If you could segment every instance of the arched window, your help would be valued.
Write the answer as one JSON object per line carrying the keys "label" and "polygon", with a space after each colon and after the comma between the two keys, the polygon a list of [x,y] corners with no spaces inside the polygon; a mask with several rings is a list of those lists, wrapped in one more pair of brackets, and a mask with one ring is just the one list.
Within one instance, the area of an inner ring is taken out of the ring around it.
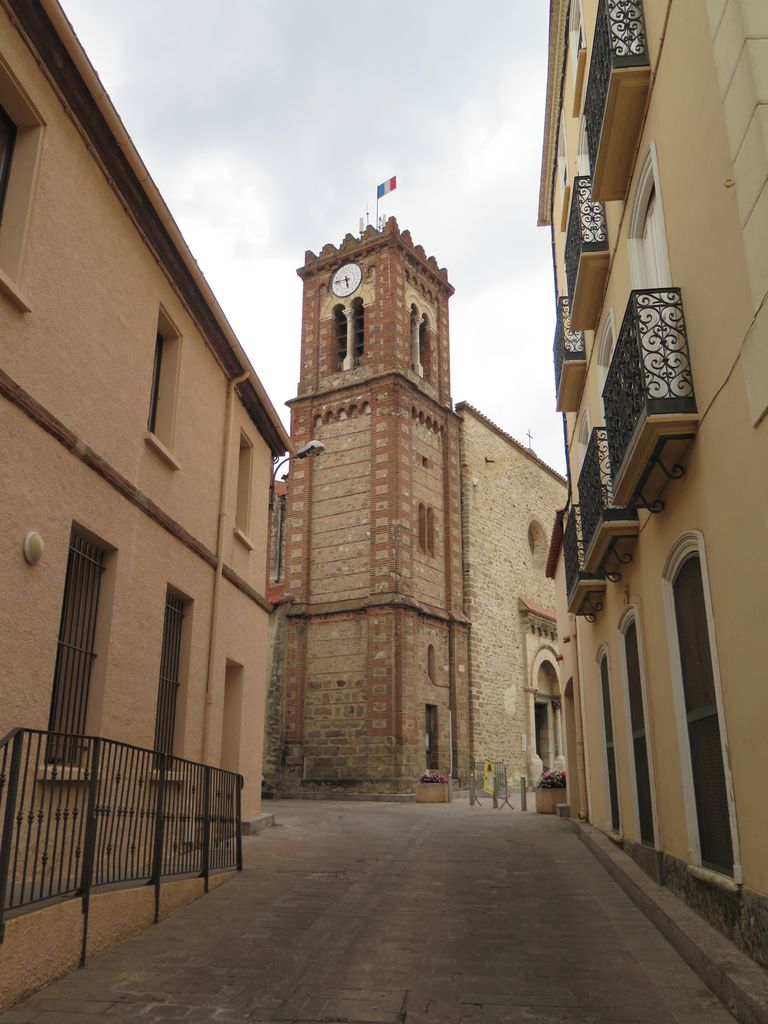
{"label": "arched window", "polygon": [[599,664],[603,711],[605,739],[608,791],[610,805],[611,825],[614,832],[619,832],[620,824],[613,729],[612,718],[608,660],[607,654],[603,654]]}
{"label": "arched window", "polygon": [[679,665],[682,683],[702,865],[729,874],[733,873],[734,853],[710,640],[700,558],[697,553],[691,553],[677,570],[672,585]]}
{"label": "arched window", "polygon": [[418,331],[419,361],[422,368],[422,375],[428,382],[432,383],[431,350],[431,339],[428,319],[426,314],[422,316]]}
{"label": "arched window", "polygon": [[347,349],[347,321],[344,312],[344,306],[340,304],[333,308],[333,338],[336,357],[337,369],[341,370],[345,361]]}
{"label": "arched window", "polygon": [[434,535],[434,516],[433,509],[429,507],[426,513],[426,546],[429,554],[433,556],[435,552]]}
{"label": "arched window", "polygon": [[650,774],[638,640],[637,623],[633,618],[624,632],[624,647],[633,753],[637,798],[640,836],[642,843],[653,846],[655,842],[654,832]]}
{"label": "arched window", "polygon": [[533,521],[530,525],[528,531],[528,543],[532,558],[532,561],[535,568],[543,568],[546,554],[546,537],[542,525],[537,521]]}
{"label": "arched window", "polygon": [[427,671],[429,678],[432,682],[436,682],[435,665],[435,653],[433,644],[429,644],[427,648]]}
{"label": "arched window", "polygon": [[420,550],[425,551],[426,549],[426,509],[423,504],[419,504],[418,509],[418,546]]}
{"label": "arched window", "polygon": [[634,288],[657,289],[671,286],[671,279],[662,208],[655,145],[651,143],[637,178],[638,182],[630,211],[628,236],[630,240],[630,261]]}
{"label": "arched window", "polygon": [[364,354],[364,307],[362,298],[357,298],[352,302],[353,322],[353,366],[358,366]]}

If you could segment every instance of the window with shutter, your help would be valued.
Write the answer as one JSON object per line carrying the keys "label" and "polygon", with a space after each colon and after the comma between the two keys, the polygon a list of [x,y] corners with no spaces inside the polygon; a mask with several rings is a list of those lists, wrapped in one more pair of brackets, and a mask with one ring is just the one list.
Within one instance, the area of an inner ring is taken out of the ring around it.
{"label": "window with shutter", "polygon": [[654,835],[650,777],[639,656],[636,622],[632,621],[628,627],[624,636],[633,749],[641,841],[649,845],[654,845]]}
{"label": "window with shutter", "polygon": [[698,826],[702,865],[731,875],[733,871],[733,849],[710,645],[700,560],[695,554],[687,558],[678,572],[673,584],[674,602]]}
{"label": "window with shutter", "polygon": [[605,655],[600,662],[600,670],[603,704],[607,767],[608,771],[608,785],[610,804],[612,829],[618,833],[620,826],[620,821],[617,786],[615,754],[612,722],[610,688],[607,657]]}

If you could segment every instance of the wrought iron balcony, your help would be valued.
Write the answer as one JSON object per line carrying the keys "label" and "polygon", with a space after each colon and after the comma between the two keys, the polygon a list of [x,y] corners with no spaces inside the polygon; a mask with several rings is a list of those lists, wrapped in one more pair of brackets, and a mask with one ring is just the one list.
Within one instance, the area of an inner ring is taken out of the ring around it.
{"label": "wrought iron balcony", "polygon": [[614,505],[611,481],[607,432],[605,427],[598,427],[593,429],[583,462],[578,484],[584,552],[584,567],[586,571],[604,571],[608,579],[615,582],[620,578],[620,566],[630,561],[633,541],[639,530],[638,516],[634,509],[618,507]]}
{"label": "wrought iron balcony", "polygon": [[558,299],[557,322],[554,345],[554,357],[556,392],[556,407],[558,411],[575,411],[578,407],[578,402],[586,371],[586,361],[585,344],[583,332],[571,330],[569,298],[565,296]]}
{"label": "wrought iron balcony", "polygon": [[588,621],[593,622],[597,613],[603,609],[603,596],[606,586],[604,573],[590,573],[586,571],[584,561],[584,550],[581,519],[581,510],[579,505],[571,506],[563,539],[563,552],[565,569],[568,611],[578,615],[584,615]]}
{"label": "wrought iron balcony", "polygon": [[642,507],[656,513],[664,507],[660,496],[669,480],[684,475],[684,459],[697,430],[698,418],[682,301],[680,289],[632,290],[603,391],[614,502],[618,506]]}
{"label": "wrought iron balcony", "polygon": [[599,0],[584,109],[588,148],[593,177],[592,197],[604,201],[624,198],[627,194],[632,163],[641,128],[650,81],[650,67],[644,21],[642,0]]}
{"label": "wrought iron balcony", "polygon": [[571,329],[582,330],[595,328],[607,276],[609,261],[607,228],[603,204],[592,200],[591,188],[592,180],[589,176],[579,176],[574,179],[570,213],[565,244],[565,265],[570,303]]}

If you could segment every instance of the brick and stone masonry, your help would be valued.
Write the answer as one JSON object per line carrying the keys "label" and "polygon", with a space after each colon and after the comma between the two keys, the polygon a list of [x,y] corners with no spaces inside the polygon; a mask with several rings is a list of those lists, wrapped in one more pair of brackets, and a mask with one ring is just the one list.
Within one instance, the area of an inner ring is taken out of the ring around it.
{"label": "brick and stone masonry", "polygon": [[461,497],[466,613],[472,622],[469,659],[471,711],[470,720],[472,759],[505,760],[510,783],[523,775],[533,784],[545,766],[563,768],[563,732],[560,722],[560,665],[554,609],[554,584],[544,574],[549,529],[555,509],[563,506],[566,499],[565,479],[471,405],[463,401],[455,407],[460,416],[461,464]]}
{"label": "brick and stone masonry", "polygon": [[[450,392],[448,301],[453,291],[445,270],[390,219],[382,231],[369,227],[360,239],[348,234],[339,247],[326,245],[317,256],[309,251],[299,272],[304,288],[299,395],[291,401],[291,438],[297,447],[317,437],[328,449],[321,457],[292,463],[285,504],[284,583],[272,624],[272,682],[268,699],[265,768],[268,786],[282,792],[350,789],[362,792],[410,792],[427,763],[464,777],[469,759],[468,622],[464,612],[461,535],[459,418],[452,408]],[[362,352],[344,354],[343,324],[358,299],[363,303]],[[360,284],[348,297],[334,296],[330,282],[338,269],[353,262],[362,270]],[[425,749],[429,721],[431,750]]]}

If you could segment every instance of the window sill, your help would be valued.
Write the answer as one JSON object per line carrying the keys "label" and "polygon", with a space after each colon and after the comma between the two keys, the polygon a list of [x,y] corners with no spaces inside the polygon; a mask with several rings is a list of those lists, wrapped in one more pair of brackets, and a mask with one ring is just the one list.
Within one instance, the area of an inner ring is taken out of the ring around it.
{"label": "window sill", "polygon": [[171,453],[159,439],[152,432],[147,432],[144,437],[145,443],[159,455],[164,462],[175,470],[180,470],[181,466]]}
{"label": "window sill", "polygon": [[31,312],[32,307],[13,281],[7,275],[0,267],[0,293],[5,294],[21,312],[26,313]]}
{"label": "window sill", "polygon": [[741,889],[741,885],[730,876],[693,864],[688,864],[687,869],[688,873],[698,880],[710,885],[723,891],[733,894],[737,894]]}
{"label": "window sill", "polygon": [[254,548],[254,544],[246,534],[237,527],[233,528],[233,534],[248,551],[252,551]]}

